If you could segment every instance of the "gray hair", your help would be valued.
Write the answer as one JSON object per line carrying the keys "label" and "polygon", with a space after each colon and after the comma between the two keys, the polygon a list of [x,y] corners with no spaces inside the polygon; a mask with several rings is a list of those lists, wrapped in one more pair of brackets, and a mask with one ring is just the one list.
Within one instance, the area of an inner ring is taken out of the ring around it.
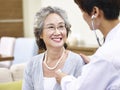
{"label": "gray hair", "polygon": [[[58,14],[64,21],[65,23],[65,27],[67,31],[67,36],[68,38],[68,34],[69,34],[71,30],[70,31],[71,25],[68,20],[68,17],[65,11],[57,7],[53,7],[47,6],[49,7],[45,7],[41,9],[39,9],[41,10],[37,12],[35,17],[34,28],[34,32],[37,44],[40,50],[41,49],[46,50],[46,47],[44,42],[43,39],[40,39],[40,36],[43,30],[44,22],[46,18],[49,14],[54,13]],[[65,49],[67,46],[66,42],[64,45]]]}

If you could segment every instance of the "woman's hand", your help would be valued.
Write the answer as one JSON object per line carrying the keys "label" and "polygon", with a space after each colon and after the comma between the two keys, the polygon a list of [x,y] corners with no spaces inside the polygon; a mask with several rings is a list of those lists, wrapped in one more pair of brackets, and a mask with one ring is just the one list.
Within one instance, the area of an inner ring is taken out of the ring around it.
{"label": "woman's hand", "polygon": [[67,76],[68,75],[62,72],[61,71],[60,69],[56,71],[55,74],[56,81],[60,84],[63,77]]}

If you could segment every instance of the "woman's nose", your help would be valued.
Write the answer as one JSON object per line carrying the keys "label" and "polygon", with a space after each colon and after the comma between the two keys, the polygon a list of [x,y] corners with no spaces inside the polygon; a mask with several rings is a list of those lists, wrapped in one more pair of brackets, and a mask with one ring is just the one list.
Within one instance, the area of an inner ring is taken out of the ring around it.
{"label": "woman's nose", "polygon": [[55,28],[55,32],[53,33],[58,34],[60,34],[61,33],[59,29],[57,28]]}

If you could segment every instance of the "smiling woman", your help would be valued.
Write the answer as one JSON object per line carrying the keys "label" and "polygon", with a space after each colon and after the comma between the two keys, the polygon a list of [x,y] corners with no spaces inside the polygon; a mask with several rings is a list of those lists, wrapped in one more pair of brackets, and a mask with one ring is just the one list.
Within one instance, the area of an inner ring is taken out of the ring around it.
{"label": "smiling woman", "polygon": [[[48,6],[43,8],[39,11],[36,14],[35,22],[34,27],[34,32],[37,44],[40,50],[44,50],[45,51],[36,56],[32,58],[32,60],[28,63],[26,68],[25,71],[23,85],[23,90],[61,90],[61,89],[60,85],[56,82],[55,76],[55,72],[59,69],[60,69],[63,71],[76,77],[81,74],[81,69],[84,64],[84,63],[82,59],[78,54],[73,52],[66,49],[67,47],[66,41],[69,33],[70,33],[71,29],[70,31],[71,26],[68,20],[67,15],[65,11],[57,7],[52,7]],[[51,83],[51,84],[48,83],[52,82]]]}

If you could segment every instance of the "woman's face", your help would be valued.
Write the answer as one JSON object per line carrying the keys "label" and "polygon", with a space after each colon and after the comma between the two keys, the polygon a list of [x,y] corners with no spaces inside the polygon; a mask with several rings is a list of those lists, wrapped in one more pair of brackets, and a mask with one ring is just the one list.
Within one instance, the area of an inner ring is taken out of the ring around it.
{"label": "woman's face", "polygon": [[66,42],[67,36],[67,31],[65,27],[65,23],[64,20],[57,14],[53,13],[49,15],[48,15],[45,20],[44,22],[43,31],[42,35],[39,37],[43,39],[45,43],[47,48],[50,47],[58,48],[59,47],[63,47],[65,42]]}

